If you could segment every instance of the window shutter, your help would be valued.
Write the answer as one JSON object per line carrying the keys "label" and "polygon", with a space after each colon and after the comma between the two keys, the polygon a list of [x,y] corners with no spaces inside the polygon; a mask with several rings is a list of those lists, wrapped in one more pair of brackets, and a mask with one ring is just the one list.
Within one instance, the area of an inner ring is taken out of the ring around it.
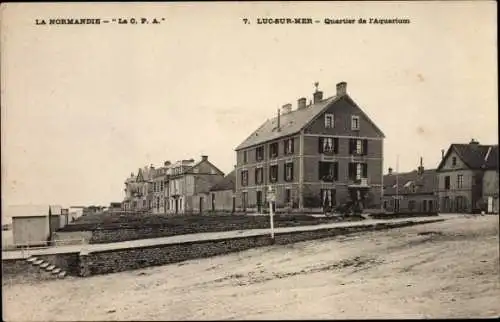
{"label": "window shutter", "polygon": [[334,148],[334,153],[337,154],[338,154],[338,150],[339,140],[338,138],[334,138],[333,140]]}
{"label": "window shutter", "polygon": [[283,175],[284,181],[287,181],[287,164],[285,163]]}
{"label": "window shutter", "polygon": [[338,181],[338,162],[335,162],[334,165],[334,180],[337,181]]}
{"label": "window shutter", "polygon": [[363,141],[363,155],[367,155],[368,151],[368,140],[366,139],[364,140]]}
{"label": "window shutter", "polygon": [[363,178],[367,178],[367,165],[365,162],[362,167],[362,174]]}
{"label": "window shutter", "polygon": [[354,150],[355,152],[355,147],[356,143],[355,139],[350,139],[349,144],[349,153],[352,154],[353,154]]}
{"label": "window shutter", "polygon": [[322,178],[323,166],[323,162],[319,161],[318,164],[318,180],[321,180]]}
{"label": "window shutter", "polygon": [[349,163],[348,171],[349,173],[349,179],[351,179],[351,181],[354,177],[355,179],[356,171],[355,164],[353,163]]}
{"label": "window shutter", "polygon": [[318,150],[319,153],[323,153],[323,138],[321,137],[319,137],[318,140],[319,143]]}
{"label": "window shutter", "polygon": [[294,178],[294,165],[293,162],[290,166],[291,178],[292,181]]}
{"label": "window shutter", "polygon": [[290,139],[291,141],[291,152],[293,155],[294,151],[294,139]]}

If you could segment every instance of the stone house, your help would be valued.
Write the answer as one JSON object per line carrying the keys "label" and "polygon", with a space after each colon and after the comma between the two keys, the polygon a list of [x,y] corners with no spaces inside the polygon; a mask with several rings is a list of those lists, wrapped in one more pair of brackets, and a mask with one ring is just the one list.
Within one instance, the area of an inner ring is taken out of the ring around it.
{"label": "stone house", "polygon": [[235,181],[236,171],[233,170],[221,180],[213,185],[207,193],[199,193],[196,197],[197,203],[194,203],[193,210],[198,213],[208,213],[212,212],[217,213],[233,213],[236,211],[235,190]]}
{"label": "stone house", "polygon": [[152,207],[153,195],[152,184],[151,184],[155,169],[153,165],[149,165],[139,169],[137,175],[132,172],[130,177],[125,180],[125,198],[123,202],[124,210],[133,211],[148,212]]}
{"label": "stone house", "polygon": [[390,167],[389,172],[383,179],[384,186],[383,207],[385,211],[396,213],[438,213],[438,201],[436,192],[437,184],[437,175],[435,169],[425,170],[421,162],[420,166],[417,169],[410,172],[402,173],[394,173]]}
{"label": "stone house", "polygon": [[437,169],[438,177],[438,185],[437,190],[440,212],[445,213],[476,213],[481,211],[498,213],[498,145],[482,145],[474,139],[468,144],[451,144],[446,153],[443,152],[442,159]]}
{"label": "stone house", "polygon": [[292,110],[292,104],[285,104],[274,118],[266,121],[236,148],[236,211],[262,212],[266,201],[266,192],[270,185],[276,192],[276,212],[289,210],[301,212],[308,211],[312,212],[321,211],[324,206],[334,207],[353,198],[352,193],[354,188],[364,187],[363,204],[365,208],[381,208],[383,167],[383,146],[384,134],[347,93],[345,81],[336,85],[336,95],[323,99],[323,92],[317,89],[313,94],[313,101],[306,105],[307,99],[303,97],[298,99],[297,108]]}
{"label": "stone house", "polygon": [[154,214],[162,214],[166,213],[168,201],[165,197],[168,193],[168,177],[167,172],[171,164],[171,161],[165,161],[163,166],[154,170],[152,177],[152,183],[151,181],[152,189],[152,205],[151,212]]}
{"label": "stone house", "polygon": [[168,177],[168,194],[165,195],[168,201],[166,212],[170,214],[183,214],[196,213],[200,206],[200,200],[198,196],[203,193],[207,193],[212,186],[224,178],[224,173],[220,170],[208,160],[208,156],[202,156],[200,161],[195,164],[193,159],[179,161],[172,165],[167,173]]}

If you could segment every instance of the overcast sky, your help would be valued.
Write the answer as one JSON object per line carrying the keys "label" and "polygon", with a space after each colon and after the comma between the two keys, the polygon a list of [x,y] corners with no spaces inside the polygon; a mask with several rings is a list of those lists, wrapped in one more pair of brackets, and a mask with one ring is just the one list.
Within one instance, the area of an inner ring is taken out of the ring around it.
{"label": "overcast sky", "polygon": [[[229,172],[235,164],[234,148],[283,104],[296,102],[301,95],[311,98],[316,80],[326,96],[334,95],[336,82],[346,81],[349,94],[385,133],[384,168],[394,167],[399,153],[399,171],[414,170],[421,155],[426,168],[436,167],[443,150],[451,143],[468,143],[472,137],[485,144],[497,144],[497,101],[496,2],[461,2],[423,3],[249,3],[173,4],[157,3],[148,5],[120,4],[2,4],[1,28],[2,126],[2,204],[104,204],[123,200],[124,179],[141,166],[189,158],[199,159],[203,153],[224,172]],[[298,17],[317,19],[353,17],[410,18],[410,25],[256,25],[258,17]],[[35,19],[66,18],[125,18],[130,16],[167,19],[159,25],[63,25],[35,26]],[[242,24],[245,17],[251,19],[251,25]]]}

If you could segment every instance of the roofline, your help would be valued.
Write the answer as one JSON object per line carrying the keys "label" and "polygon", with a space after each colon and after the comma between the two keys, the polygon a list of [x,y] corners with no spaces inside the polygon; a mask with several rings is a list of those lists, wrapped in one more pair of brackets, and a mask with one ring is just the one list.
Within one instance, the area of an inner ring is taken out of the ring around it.
{"label": "roofline", "polygon": [[241,150],[246,149],[264,144],[269,142],[272,141],[285,138],[286,137],[294,136],[298,134],[302,131],[302,127],[299,131],[294,132],[290,134],[280,136],[270,139],[254,144],[246,146],[239,148],[237,147],[233,150],[236,152]]}
{"label": "roofline", "polygon": [[354,100],[347,94],[341,97],[347,97],[351,102],[354,105],[360,110],[362,114],[368,121],[379,133],[382,137],[383,138],[385,138],[386,137],[382,130],[374,123],[368,115],[364,112],[362,108],[358,106]]}

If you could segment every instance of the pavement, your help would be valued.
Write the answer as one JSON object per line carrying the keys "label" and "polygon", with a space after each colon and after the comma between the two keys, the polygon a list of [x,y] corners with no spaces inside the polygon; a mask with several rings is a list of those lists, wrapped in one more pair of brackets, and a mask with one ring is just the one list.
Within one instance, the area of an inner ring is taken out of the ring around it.
{"label": "pavement", "polygon": [[[10,251],[2,251],[2,260],[26,258],[30,256],[59,254],[68,253],[79,253],[86,254],[95,252],[124,249],[129,248],[137,248],[150,246],[161,245],[176,244],[190,242],[214,240],[256,236],[270,234],[270,228],[266,229],[257,229],[219,232],[201,233],[190,234],[156,238],[144,239],[102,244],[87,244],[56,246],[39,249],[20,250]],[[310,231],[328,228],[345,227],[351,227],[382,223],[414,222],[418,222],[436,219],[449,219],[457,217],[457,215],[439,215],[441,216],[392,219],[383,220],[367,219],[362,221],[352,222],[343,222],[305,226],[274,228],[274,234],[305,231]]]}

